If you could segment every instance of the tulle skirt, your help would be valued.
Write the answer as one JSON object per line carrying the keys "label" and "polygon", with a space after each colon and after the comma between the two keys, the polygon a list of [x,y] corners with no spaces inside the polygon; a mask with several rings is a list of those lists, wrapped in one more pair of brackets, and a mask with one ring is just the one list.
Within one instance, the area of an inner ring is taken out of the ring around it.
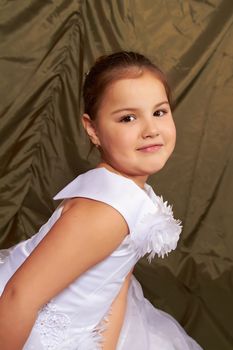
{"label": "tulle skirt", "polygon": [[[174,318],[168,314],[156,308],[145,298],[140,284],[133,275],[128,293],[127,307],[124,321],[119,338],[116,350],[193,350],[203,350],[194,339],[191,338]],[[78,335],[67,343],[58,347],[56,350],[101,350],[101,346],[93,338],[93,334],[87,332],[87,334]],[[2,264],[9,254],[11,249],[0,250],[0,264]],[[42,345],[38,346],[34,343],[33,349],[44,349]],[[31,349],[31,346],[27,347],[25,349]]]}
{"label": "tulle skirt", "polygon": [[127,350],[131,349],[138,350],[202,350],[195,340],[191,338],[174,318],[161,310],[157,309],[144,297],[141,286],[134,276],[132,276],[132,282],[129,290],[128,297],[127,308],[125,318],[118,343],[117,350]]}

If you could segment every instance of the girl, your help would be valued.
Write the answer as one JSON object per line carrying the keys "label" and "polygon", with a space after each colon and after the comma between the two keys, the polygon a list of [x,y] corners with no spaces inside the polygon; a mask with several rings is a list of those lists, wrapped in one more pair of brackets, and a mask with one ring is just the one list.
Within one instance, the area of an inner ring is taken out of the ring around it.
{"label": "girl", "polygon": [[170,91],[164,74],[144,56],[131,52],[121,52],[99,58],[86,77],[84,88],[84,113],[82,117],[82,123],[92,143],[100,151],[101,161],[97,167],[77,177],[53,198],[57,200],[63,200],[46,224],[31,238],[14,246],[10,251],[4,252],[0,269],[0,349],[9,350],[29,349],[40,350],[93,350],[97,349],[110,350],[201,350],[200,346],[186,334],[182,327],[169,315],[153,307],[143,296],[141,286],[132,275],[132,270],[138,259],[149,252],[149,260],[156,254],[162,257],[176,247],[181,229],[180,222],[175,220],[171,208],[156,195],[151,187],[146,183],[148,176],[162,169],[174,149],[176,136],[175,128],[172,116]]}

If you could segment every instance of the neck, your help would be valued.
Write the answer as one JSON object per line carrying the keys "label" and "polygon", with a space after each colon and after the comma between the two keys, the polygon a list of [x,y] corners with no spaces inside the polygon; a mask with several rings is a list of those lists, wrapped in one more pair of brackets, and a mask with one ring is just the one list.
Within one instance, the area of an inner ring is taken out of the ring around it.
{"label": "neck", "polygon": [[148,176],[144,176],[130,175],[126,174],[123,172],[117,170],[107,163],[103,162],[101,162],[95,167],[99,168],[103,167],[112,172],[130,179],[134,181],[138,186],[144,190],[145,190],[145,184],[148,178]]}

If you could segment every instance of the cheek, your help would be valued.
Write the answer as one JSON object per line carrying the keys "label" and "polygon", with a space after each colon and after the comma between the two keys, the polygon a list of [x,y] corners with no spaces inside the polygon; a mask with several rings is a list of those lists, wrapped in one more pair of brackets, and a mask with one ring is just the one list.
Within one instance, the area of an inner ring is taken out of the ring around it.
{"label": "cheek", "polygon": [[131,136],[130,132],[122,132],[122,130],[119,130],[118,132],[117,128],[112,128],[110,132],[110,129],[107,133],[103,134],[102,140],[106,146],[108,145],[113,148],[113,147],[117,147],[118,149],[125,148],[125,146],[130,144],[131,142]]}
{"label": "cheek", "polygon": [[168,139],[166,140],[172,142],[170,143],[175,143],[176,139],[176,129],[173,119],[170,119],[165,128],[165,137]]}
{"label": "cheek", "polygon": [[170,155],[174,150],[176,141],[176,129],[174,123],[170,123],[168,124],[167,124],[163,131],[164,131],[163,135],[165,144],[167,145],[167,150]]}
{"label": "cheek", "polygon": [[173,125],[171,132],[171,137],[173,140],[175,144],[176,138],[176,128],[174,124]]}
{"label": "cheek", "polygon": [[100,143],[104,152],[107,154],[115,153],[121,146],[122,143],[121,140],[117,134],[111,130],[106,131],[106,129],[100,136]]}

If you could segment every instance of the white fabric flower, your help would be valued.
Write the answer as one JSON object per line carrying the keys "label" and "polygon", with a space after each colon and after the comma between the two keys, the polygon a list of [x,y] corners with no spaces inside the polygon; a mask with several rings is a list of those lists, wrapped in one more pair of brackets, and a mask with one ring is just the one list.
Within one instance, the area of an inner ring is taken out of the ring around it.
{"label": "white fabric flower", "polygon": [[152,258],[154,258],[155,254],[162,258],[166,255],[172,250],[176,248],[182,228],[180,220],[174,219],[173,214],[172,208],[167,202],[164,202],[162,196],[160,197],[156,196],[156,199],[152,199],[155,205],[157,210],[153,213],[146,213],[136,226],[135,230],[131,233],[132,243],[135,250],[138,258],[143,257],[146,253],[150,253],[148,257],[150,263]]}

